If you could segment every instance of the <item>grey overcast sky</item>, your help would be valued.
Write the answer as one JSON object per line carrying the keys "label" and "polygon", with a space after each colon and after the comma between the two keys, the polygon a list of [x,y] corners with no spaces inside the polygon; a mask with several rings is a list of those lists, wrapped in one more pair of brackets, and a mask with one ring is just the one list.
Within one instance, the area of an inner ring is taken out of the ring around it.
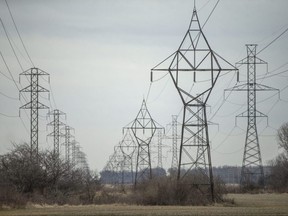
{"label": "grey overcast sky", "polygon": [[[67,114],[67,124],[75,129],[75,136],[86,154],[90,168],[101,171],[113,149],[122,139],[122,128],[135,118],[140,108],[142,101],[147,95],[150,83],[150,69],[176,50],[184,36],[189,24],[194,4],[192,0],[72,0],[29,0],[23,1],[7,0],[21,35],[35,66],[50,74],[50,87],[46,78],[40,80],[41,84],[52,91],[56,104],[44,94],[39,100],[52,108],[59,109]],[[260,51],[288,27],[288,0],[221,0],[204,28],[204,32],[213,50],[233,64],[247,56],[245,44],[256,43]],[[235,74],[231,73],[220,78],[210,98],[209,119],[220,126],[210,126],[210,134],[212,149],[212,161],[214,166],[231,165],[241,165],[242,161],[247,120],[239,118],[235,127],[235,116],[245,110],[246,94],[233,92],[223,103],[223,90],[236,84]],[[258,129],[263,163],[265,164],[279,153],[275,136],[276,130],[283,123],[288,121],[288,72],[279,73],[288,69],[288,33],[286,33],[257,56],[269,63],[269,73],[265,79],[258,79],[260,83],[281,89],[281,98],[273,92],[258,93],[258,110],[269,115],[269,125],[264,118],[258,120]],[[18,101],[19,94],[3,62],[0,58],[0,154],[6,153],[12,147],[11,142],[29,142],[29,121],[25,112],[21,110],[21,120],[18,116],[20,106],[25,103],[22,96]],[[181,108],[181,102],[168,75],[152,84],[147,103],[148,108],[153,118],[165,127],[171,122],[171,115],[178,114]],[[14,27],[4,0],[0,0],[0,16],[5,25],[14,48],[24,69],[31,67]],[[16,81],[22,71],[10,47],[2,26],[0,26],[0,49]],[[46,141],[46,136],[51,130],[46,131],[46,124],[52,119],[46,119],[46,111],[40,111],[40,148],[52,148],[52,140]],[[196,5],[200,21],[203,25],[217,0],[197,0]],[[257,71],[258,78],[262,78],[267,69],[259,67]],[[244,66],[240,71],[240,79],[245,82],[246,72]],[[169,153],[164,153],[166,166],[170,166]],[[26,86],[28,81],[21,77],[21,86]],[[171,145],[167,139],[165,146]],[[277,77],[270,74],[280,73]],[[169,151],[167,146],[164,151]]]}

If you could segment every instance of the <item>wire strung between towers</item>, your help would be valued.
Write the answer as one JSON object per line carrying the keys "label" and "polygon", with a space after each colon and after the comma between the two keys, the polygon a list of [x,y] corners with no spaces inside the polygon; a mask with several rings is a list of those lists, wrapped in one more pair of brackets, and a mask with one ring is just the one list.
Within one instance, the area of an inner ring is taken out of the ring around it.
{"label": "wire strung between towers", "polygon": [[263,51],[276,41],[283,35],[288,31],[288,28],[286,28],[283,32],[274,39],[267,45],[258,52],[257,55]]}
{"label": "wire strung between towers", "polygon": [[29,59],[33,67],[35,67],[33,62],[30,56],[24,43],[19,31],[15,21],[13,15],[11,11],[8,3],[7,0],[5,0],[6,5],[8,9],[10,16],[12,20],[17,33],[19,38],[20,38],[21,43],[25,51],[25,52]]}

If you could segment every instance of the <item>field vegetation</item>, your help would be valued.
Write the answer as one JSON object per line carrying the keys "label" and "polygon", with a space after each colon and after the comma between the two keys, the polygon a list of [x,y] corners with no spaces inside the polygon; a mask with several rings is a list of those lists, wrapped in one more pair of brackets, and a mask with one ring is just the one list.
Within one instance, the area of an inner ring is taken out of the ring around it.
{"label": "field vegetation", "polygon": [[82,216],[110,216],[114,215],[129,216],[133,215],[138,216],[150,215],[151,216],[180,216],[185,215],[212,216],[216,215],[229,216],[235,215],[236,216],[266,216],[277,215],[281,216],[288,215],[288,193],[282,194],[228,194],[227,198],[235,200],[233,204],[218,204],[206,206],[154,206],[132,205],[119,204],[101,205],[61,205],[63,206],[55,205],[29,205],[24,209],[2,209],[0,212],[0,216],[26,216],[30,215],[45,216],[69,216],[73,215]]}

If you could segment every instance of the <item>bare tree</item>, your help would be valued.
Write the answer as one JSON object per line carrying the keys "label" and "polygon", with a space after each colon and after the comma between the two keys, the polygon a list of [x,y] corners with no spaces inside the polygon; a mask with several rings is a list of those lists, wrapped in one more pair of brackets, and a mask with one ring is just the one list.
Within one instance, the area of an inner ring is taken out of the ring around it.
{"label": "bare tree", "polygon": [[278,141],[278,145],[285,150],[286,154],[288,154],[288,122],[286,123],[284,123],[278,130],[277,137]]}
{"label": "bare tree", "polygon": [[284,123],[278,130],[277,133],[277,139],[279,147],[284,149],[284,152],[278,155],[274,160],[270,161],[271,171],[269,176],[268,177],[268,184],[274,189],[280,192],[283,192],[288,191],[288,123]]}

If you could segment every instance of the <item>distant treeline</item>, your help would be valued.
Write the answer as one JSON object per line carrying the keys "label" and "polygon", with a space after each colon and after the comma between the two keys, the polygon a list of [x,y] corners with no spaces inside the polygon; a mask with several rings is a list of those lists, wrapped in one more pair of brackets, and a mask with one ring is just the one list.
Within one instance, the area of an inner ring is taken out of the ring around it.
{"label": "distant treeline", "polygon": [[[241,166],[220,166],[218,167],[213,167],[213,174],[214,178],[219,178],[226,184],[240,184],[241,172]],[[127,171],[120,172],[106,171],[105,170],[100,173],[101,177],[101,182],[104,184],[130,184],[134,183],[135,176],[135,172],[131,172]],[[178,171],[174,169],[168,169],[168,171],[162,168],[153,168],[152,171],[154,177],[159,176],[168,176],[176,172]],[[265,176],[269,176],[271,167],[269,166],[263,166]],[[255,169],[257,169],[256,166]]]}

